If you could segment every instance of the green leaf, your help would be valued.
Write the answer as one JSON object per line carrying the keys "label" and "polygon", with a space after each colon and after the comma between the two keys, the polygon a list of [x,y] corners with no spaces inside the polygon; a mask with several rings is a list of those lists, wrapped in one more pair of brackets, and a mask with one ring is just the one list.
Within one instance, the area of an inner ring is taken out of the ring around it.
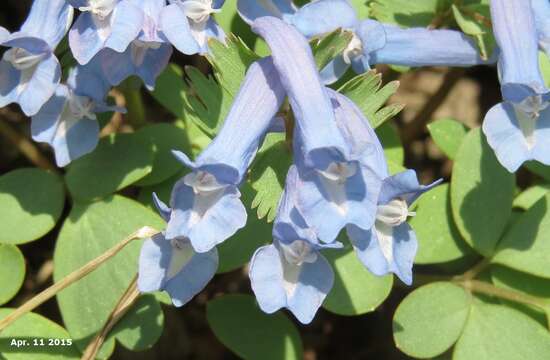
{"label": "green leaf", "polygon": [[[534,276],[501,266],[491,266],[491,281],[498,287],[509,289],[540,298],[545,299],[548,304],[546,311],[550,311],[550,280]],[[522,304],[501,299],[500,301],[508,306],[515,308],[523,312],[539,322],[542,326],[547,326],[548,322],[544,311],[536,307]]]}
{"label": "green leaf", "polygon": [[[42,316],[34,313],[27,313],[12,324],[0,333],[0,358],[8,360],[48,360],[71,359],[79,359],[80,355],[76,348],[67,342],[71,340],[71,336],[61,326]],[[13,310],[8,308],[0,308],[0,319],[4,318],[10,314]],[[23,342],[20,347],[11,344],[14,340]],[[62,340],[65,345],[61,345]]]}
{"label": "green leaf", "polygon": [[245,227],[241,229],[234,235],[222,243],[218,248],[220,261],[217,273],[222,273],[234,270],[249,262],[255,250],[261,246],[271,241],[272,237],[272,226],[263,219],[259,219],[250,205],[255,197],[254,191],[247,182],[241,188],[242,197],[241,198],[247,211],[247,223]]}
{"label": "green leaf", "polygon": [[404,151],[400,137],[396,129],[393,125],[389,123],[385,123],[376,129],[376,133],[383,147],[385,156],[388,161],[394,164],[402,165],[404,162]]}
{"label": "green leaf", "polygon": [[461,234],[468,244],[483,255],[488,256],[493,254],[497,243],[506,226],[510,216],[515,186],[515,176],[504,169],[499,163],[495,156],[493,151],[488,145],[479,128],[471,130],[464,139],[456,155],[451,182],[451,203],[454,220]]}
{"label": "green leaf", "polygon": [[[143,226],[149,226],[161,230],[165,224],[161,218],[135,201],[116,195],[94,203],[76,203],[62,227],[56,246],[54,256],[55,267],[54,278],[56,282],[106,251]],[[137,240],[128,245],[118,254],[87,276],[58,294],[57,298],[63,320],[77,347],[82,351],[94,335],[101,329],[110,313],[136,274],[138,257],[142,242]],[[101,360],[107,358],[113,350],[115,337],[124,345],[134,350],[145,349],[155,343],[162,330],[163,318],[160,306],[150,294],[140,300],[109,335],[98,356]]]}
{"label": "green leaf", "polygon": [[539,51],[539,63],[540,69],[544,79],[545,84],[548,88],[550,85],[550,59],[543,51]]}
{"label": "green leaf", "polygon": [[177,173],[182,168],[182,164],[172,155],[172,150],[178,150],[188,154],[192,153],[187,133],[182,129],[170,124],[162,123],[147,126],[142,128],[134,134],[136,137],[143,140],[144,143],[151,142],[153,146],[154,156],[154,160],[151,173],[135,183],[139,186],[144,186],[156,184],[162,182]]}
{"label": "green leaf", "polygon": [[0,284],[3,284],[0,288],[0,304],[4,304],[14,297],[22,286],[26,271],[25,260],[23,255],[17,246],[0,244]]}
{"label": "green leaf", "polygon": [[470,310],[471,296],[459,286],[446,282],[437,282],[419,288],[412,292],[401,302],[396,311],[393,320],[393,333],[396,346],[407,355],[417,358],[431,358],[443,353],[457,341],[464,328]]}
{"label": "green leaf", "polygon": [[447,14],[451,5],[451,0],[425,0],[421,1],[399,0],[370,0],[369,3],[371,11],[371,16],[384,23],[396,24],[405,27],[427,27],[436,23],[443,25],[446,21],[448,16]]}
{"label": "green leaf", "polygon": [[32,168],[14,170],[0,177],[0,243],[19,244],[29,242],[40,238],[51,230],[55,225],[61,214],[64,204],[64,192],[63,185],[58,176],[40,169]]}
{"label": "green leaf", "polygon": [[376,276],[369,272],[364,265],[360,262],[355,253],[350,246],[346,246],[346,250],[331,250],[323,252],[325,256],[334,269],[335,275],[334,285],[331,291],[325,300],[323,307],[331,312],[342,315],[359,315],[373,311],[386,299],[390,292],[393,284],[393,275],[388,275],[381,277]]}
{"label": "green leaf", "polygon": [[492,31],[492,27],[490,17],[490,11],[488,2],[479,1],[478,3],[469,4],[460,6],[452,5],[452,9],[453,15],[459,27],[465,34],[473,37],[476,42],[482,58],[486,60],[489,59],[496,45]]}
{"label": "green leaf", "polygon": [[237,34],[249,45],[253,45],[257,35],[252,32],[250,26],[243,21],[237,11],[237,0],[229,0],[224,2],[223,11],[213,14],[212,14],[217,22],[228,35],[230,33]]}
{"label": "green leaf", "polygon": [[415,208],[416,215],[409,220],[410,224],[415,231],[419,245],[415,263],[420,264],[429,264],[446,262],[456,260],[472,253],[468,246],[461,237],[453,221],[449,196],[449,184],[443,184],[425,193],[417,200]]}
{"label": "green leaf", "polygon": [[188,169],[180,169],[183,170],[171,177],[161,183],[150,186],[146,186],[141,188],[137,200],[144,205],[156,212],[158,211],[153,203],[152,196],[153,192],[157,194],[157,195],[165,204],[169,204],[171,195],[172,189],[176,182],[182,178],[188,171]]}
{"label": "green leaf", "polygon": [[159,76],[156,81],[155,89],[151,94],[162,106],[170,111],[178,118],[184,118],[185,111],[184,94],[188,91],[188,87],[183,78],[183,71],[177,64],[170,64]]}
{"label": "green leaf", "polygon": [[529,171],[539,176],[545,180],[550,182],[550,166],[548,166],[536,161],[527,161],[524,165]]}
{"label": "green leaf", "polygon": [[267,221],[271,222],[274,220],[279,201],[284,187],[286,175],[292,162],[292,156],[285,140],[285,134],[274,133],[268,134],[251,168],[250,180],[252,188],[257,192],[252,203],[252,208],[257,208],[257,217],[261,219],[267,216]]}
{"label": "green leaf", "polygon": [[350,1],[356,12],[359,19],[364,19],[368,17],[369,13],[369,9],[366,4],[367,4],[367,0],[352,0]]}
{"label": "green leaf", "polygon": [[338,91],[352,100],[359,108],[367,118],[373,127],[376,128],[399,113],[405,105],[399,104],[393,104],[383,107],[386,102],[397,90],[399,86],[399,81],[392,81],[382,87],[382,79],[381,74],[378,74],[373,70],[356,76],[342,86]]}
{"label": "green leaf", "polygon": [[525,272],[541,277],[550,278],[550,239],[548,235],[550,232],[550,213],[548,210],[550,206],[550,194],[547,194],[531,207],[516,220],[507,232],[499,244],[496,255],[493,259],[494,262]]}
{"label": "green leaf", "polygon": [[518,195],[515,198],[513,202],[513,207],[518,208],[524,210],[528,210],[532,206],[539,200],[545,196],[550,190],[550,184],[541,184],[539,185],[535,185],[523,191]]}
{"label": "green leaf", "polygon": [[499,305],[486,304],[479,301],[474,301],[471,308],[465,328],[455,347],[453,360],[515,360],[522,359],[526,360],[547,358],[550,351],[550,335],[546,329],[527,316],[516,310]]}
{"label": "green leaf", "polygon": [[315,39],[310,42],[315,61],[318,69],[323,69],[332,60],[346,49],[353,36],[352,32],[340,29],[338,29],[322,37]]}
{"label": "green leaf", "polygon": [[303,359],[302,346],[299,332],[290,320],[280,312],[269,315],[262,312],[258,307],[253,297],[246,295],[226,295],[208,302],[206,315],[209,324],[216,337],[226,346],[236,354],[245,359],[282,360]]}
{"label": "green leaf", "polygon": [[70,166],[65,178],[69,190],[73,197],[82,200],[90,200],[106,196],[124,188],[136,182],[151,173],[154,160],[154,153],[152,144],[132,134],[115,134],[101,140],[95,151],[73,162]]}
{"label": "green leaf", "polygon": [[468,127],[461,123],[453,119],[445,118],[433,122],[427,125],[429,131],[432,138],[435,143],[444,154],[453,160],[464,138],[468,132]]}

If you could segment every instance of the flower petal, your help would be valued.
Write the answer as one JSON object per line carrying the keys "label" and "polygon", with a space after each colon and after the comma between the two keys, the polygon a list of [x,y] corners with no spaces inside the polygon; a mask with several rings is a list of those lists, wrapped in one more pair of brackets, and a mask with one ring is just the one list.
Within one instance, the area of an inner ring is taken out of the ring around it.
{"label": "flower petal", "polygon": [[152,194],[153,202],[155,206],[155,207],[163,219],[167,222],[169,221],[172,209],[170,208],[162,201],[160,199],[154,191]]}
{"label": "flower petal", "polygon": [[331,162],[347,160],[347,148],[343,139],[339,134],[330,100],[325,90],[316,67],[308,42],[298,31],[291,26],[274,17],[264,17],[255,21],[252,27],[253,31],[259,34],[267,42],[271,49],[274,64],[279,73],[281,82],[286,90],[296,119],[296,133],[299,138],[307,165],[322,169],[326,169]]}
{"label": "flower petal", "polygon": [[257,249],[252,258],[249,269],[249,275],[251,282],[251,286],[260,307],[265,313],[273,313],[287,305],[287,299],[285,290],[283,284],[283,270],[281,260],[278,249],[273,245],[267,245]]}
{"label": "flower petal", "polygon": [[538,41],[539,47],[546,52],[547,56],[550,56],[550,2],[547,0],[531,0],[531,4],[535,20],[535,25],[537,30],[538,36]]}
{"label": "flower petal", "polygon": [[237,5],[238,12],[242,19],[250,25],[258,18],[266,16],[274,16],[282,19],[286,15],[294,14],[296,10],[291,0],[238,0]]}
{"label": "flower petal", "polygon": [[4,60],[0,60],[0,107],[3,107],[9,104],[17,101],[18,95],[18,86],[20,82],[21,76],[21,71],[16,69],[8,62]]}
{"label": "flower petal", "polygon": [[322,80],[324,84],[328,85],[332,84],[340,79],[346,72],[349,68],[349,64],[344,61],[341,55],[335,58],[330,62],[321,70],[320,75]]}
{"label": "flower petal", "polygon": [[142,28],[144,16],[143,12],[136,6],[127,0],[121,0],[114,9],[111,17],[111,32],[105,43],[105,47],[110,48],[120,53],[125,51],[129,45],[139,34]]}
{"label": "flower petal", "polygon": [[293,16],[289,17],[290,23],[296,27],[304,36],[311,37],[333,31],[339,28],[348,29],[354,27],[358,20],[354,8],[345,0],[319,0],[308,3],[298,10]]}
{"label": "flower petal", "polygon": [[61,77],[61,67],[56,57],[52,54],[40,62],[33,71],[30,79],[25,84],[21,84],[21,88],[18,101],[23,111],[27,116],[31,116],[37,113],[46,102],[54,93]]}
{"label": "flower petal", "polygon": [[51,50],[53,51],[68,31],[73,19],[73,8],[64,0],[40,0],[33,2],[30,12],[27,18],[21,28],[21,32],[44,40],[48,43]]}
{"label": "flower petal", "polygon": [[[103,47],[106,39],[103,34],[109,34],[111,31],[110,24],[106,22],[99,23],[99,28],[94,19],[93,15],[89,12],[83,12],[78,17],[73,26],[69,32],[69,44],[73,55],[79,64],[83,65],[88,63]],[[99,31],[101,26],[101,37]]]}
{"label": "flower petal", "polygon": [[190,27],[188,19],[177,4],[172,4],[165,7],[162,11],[160,17],[160,26],[163,33],[170,42],[177,50],[185,54],[190,55],[198,53],[200,50],[200,46],[193,36]]}
{"label": "flower petal", "polygon": [[407,170],[384,179],[378,200],[378,204],[382,205],[387,203],[396,198],[404,198],[408,205],[412,204],[421,194],[440,184],[443,179],[440,179],[428,185],[420,185],[415,170]]}

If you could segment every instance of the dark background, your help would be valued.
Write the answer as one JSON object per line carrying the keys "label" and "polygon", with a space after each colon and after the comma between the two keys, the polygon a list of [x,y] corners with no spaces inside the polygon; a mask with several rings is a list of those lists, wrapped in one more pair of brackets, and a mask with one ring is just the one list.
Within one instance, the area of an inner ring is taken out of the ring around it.
{"label": "dark background", "polygon": [[[435,146],[426,131],[426,123],[442,117],[452,117],[471,126],[477,126],[488,109],[500,100],[496,70],[488,67],[479,67],[468,69],[424,69],[402,74],[393,71],[387,67],[380,67],[385,82],[398,79],[402,82],[397,94],[389,101],[408,104],[405,109],[393,122],[397,128],[405,148],[405,165],[418,171],[423,183],[441,177],[449,179],[451,164]],[[312,324],[304,327],[294,320],[301,334],[304,345],[306,359],[407,359],[395,347],[392,337],[392,317],[396,307],[410,289],[402,286],[397,279],[391,295],[376,311],[362,316],[352,317],[337,316],[321,309]],[[206,321],[205,304],[210,299],[225,293],[252,293],[245,272],[241,269],[225,274],[216,276],[207,288],[189,304],[179,309],[165,306],[165,330],[159,342],[150,350],[139,353],[130,352],[118,345],[112,359],[232,359],[237,358],[215,338]],[[52,258],[55,241],[61,221],[57,228],[41,240],[20,246],[27,260],[27,278],[19,294],[6,306],[17,307],[51,283]],[[30,6],[30,0],[2,0],[0,4],[0,25],[11,31],[17,30],[23,21]],[[13,145],[0,135],[0,175],[16,168],[32,166],[17,150]],[[22,134],[28,135],[30,121],[21,113],[15,104],[0,110],[0,121],[7,121]],[[155,117],[147,120],[154,122],[171,120],[171,116],[163,109],[144,91],[145,102]],[[38,308],[37,312],[61,324],[62,320],[55,300],[51,300]],[[173,60],[181,65],[192,64],[208,72],[208,65],[201,58],[176,55]],[[416,271],[459,273],[461,266],[451,266],[440,267],[416,267]],[[519,173],[520,184],[530,182],[529,174]],[[51,158],[52,154],[46,146],[38,145],[45,155]]]}

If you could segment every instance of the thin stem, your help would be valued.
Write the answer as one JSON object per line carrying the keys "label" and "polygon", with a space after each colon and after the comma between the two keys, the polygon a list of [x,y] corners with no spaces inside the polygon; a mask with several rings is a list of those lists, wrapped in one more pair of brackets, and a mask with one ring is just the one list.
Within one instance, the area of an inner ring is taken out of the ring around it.
{"label": "thin stem", "polygon": [[82,267],[74,271],[58,282],[49,287],[34,297],[18,308],[0,322],[0,332],[20,317],[34,309],[57,294],[59,292],[75,282],[81,279],[96,269],[107,260],[114,256],[133,240],[147,238],[159,232],[154,229],[146,226],[133,233],[103,254],[92,260]]}
{"label": "thin stem", "polygon": [[108,318],[103,328],[89,344],[84,352],[81,360],[93,360],[96,356],[111,330],[133,306],[137,300],[140,294],[137,288],[137,275],[136,275],[125,292],[120,299]]}
{"label": "thin stem", "polygon": [[473,279],[489,266],[491,262],[491,258],[483,258],[481,261],[461,275],[454,277],[455,280],[471,280]]}
{"label": "thin stem", "polygon": [[37,166],[37,167],[55,172],[58,172],[57,168],[41,153],[33,143],[20,134],[14,129],[10,126],[8,122],[4,121],[0,121],[0,134],[7,138],[11,142],[15,145],[22,154],[32,163]]}
{"label": "thin stem", "polygon": [[136,129],[141,127],[145,125],[146,121],[145,108],[143,104],[140,89],[123,88],[122,91],[125,97],[126,107],[128,112],[126,117],[131,125]]}

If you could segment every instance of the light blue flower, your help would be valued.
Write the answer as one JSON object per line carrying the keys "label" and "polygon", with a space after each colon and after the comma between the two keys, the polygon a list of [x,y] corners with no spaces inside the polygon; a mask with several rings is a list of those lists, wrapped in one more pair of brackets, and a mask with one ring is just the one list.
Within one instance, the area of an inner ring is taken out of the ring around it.
{"label": "light blue flower", "polygon": [[5,29],[0,27],[0,45],[9,48],[4,54],[0,62],[0,107],[13,103],[18,103],[25,114],[31,116],[37,113],[44,104],[54,93],[61,76],[61,69],[58,61],[53,52],[66,33],[73,17],[73,9],[63,0],[44,0],[33,2],[29,15],[19,31],[11,34]]}
{"label": "light blue flower", "polygon": [[107,78],[112,85],[117,85],[130,76],[135,75],[139,76],[143,81],[149,90],[153,90],[156,79],[167,65],[172,53],[172,46],[165,41],[165,37],[160,30],[159,23],[160,14],[165,5],[165,0],[128,0],[137,7],[143,10],[144,16],[143,27],[137,38],[133,40],[125,51],[121,53],[110,49],[106,49],[100,52],[104,72]]}
{"label": "light blue flower", "polygon": [[[342,228],[350,222],[364,229],[369,229],[374,223],[376,208],[376,202],[382,179],[381,175],[385,166],[380,143],[364,118],[353,104],[343,101],[343,104],[323,86],[314,62],[307,40],[293,27],[274,17],[264,17],[254,21],[253,30],[263,37],[271,49],[274,64],[278,71],[283,85],[287,92],[296,121],[294,135],[294,154],[299,174],[300,191],[298,203],[300,210],[307,222],[316,232],[320,240],[327,243],[334,241]],[[356,136],[363,136],[363,140],[348,139],[354,134],[340,130],[348,127],[347,122],[364,121],[365,127],[356,126],[363,131]]]}
{"label": "light blue flower", "polygon": [[278,79],[277,73],[269,57],[252,64],[249,69],[226,119],[218,134],[209,145],[197,158],[194,162],[182,153],[174,152],[178,159],[193,171],[176,183],[172,192],[171,199],[172,214],[168,223],[166,234],[167,239],[187,238],[197,252],[206,252],[232,235],[246,224],[246,211],[241,201],[238,188],[246,174],[247,169],[254,157],[265,134],[284,99],[284,91]]}
{"label": "light blue flower", "polygon": [[190,55],[198,53],[203,54],[208,53],[208,39],[213,38],[225,43],[225,33],[211,15],[220,12],[224,2],[223,0],[169,0],[170,4],[161,11],[160,19],[161,29],[166,37],[180,52]]}
{"label": "light blue flower", "polygon": [[420,185],[413,169],[388,177],[384,180],[379,197],[375,226],[369,230],[361,229],[353,225],[347,226],[347,233],[361,262],[375,275],[381,276],[391,272],[395,274],[407,285],[412,285],[412,267],[417,248],[417,240],[414,232],[406,221],[409,216],[414,216],[414,213],[409,211],[409,206],[424,192],[429,190],[441,182],[441,179],[427,186]]}
{"label": "light blue flower", "polygon": [[550,0],[531,0],[531,5],[533,9],[535,24],[538,36],[538,43],[540,48],[550,57]]}
{"label": "light blue flower", "polygon": [[296,206],[297,194],[300,190],[296,166],[291,166],[287,175],[285,188],[279,206],[273,229],[274,244],[261,247],[254,254],[250,264],[249,274],[251,285],[261,309],[267,313],[272,313],[282,308],[288,308],[302,324],[310,323],[332,287],[334,280],[334,274],[330,265],[320,252],[321,248],[342,248],[342,243],[334,243],[327,245],[320,245],[314,232],[307,224]]}
{"label": "light blue flower", "polygon": [[107,105],[104,100],[110,85],[105,81],[98,62],[94,61],[85,66],[79,66],[71,71],[66,85],[62,84],[58,85],[54,95],[46,103],[37,114],[32,117],[31,130],[32,136],[35,141],[48,143],[53,147],[57,165],[61,167],[65,166],[74,160],[92,151],[97,146],[99,135],[99,125],[96,117],[96,113],[111,111],[123,112],[126,110],[116,107]]}
{"label": "light blue flower", "polygon": [[[165,291],[170,295],[173,304],[179,307],[184,305],[203,289],[214,276],[218,266],[218,255],[216,247],[205,253],[196,253],[188,240],[183,238],[167,240],[164,233],[160,233],[144,241],[139,258],[138,289],[142,292]],[[168,222],[171,210],[154,195],[154,201],[162,217]]]}
{"label": "light blue flower", "polygon": [[498,63],[502,94],[504,102],[496,105],[486,114],[483,124],[483,130],[500,163],[510,172],[515,172],[526,160],[536,160],[550,166],[550,140],[548,140],[550,117],[550,111],[547,110],[550,94],[544,83],[539,67],[538,56],[538,38],[533,13],[529,2],[520,0],[493,0],[491,4],[491,12],[495,37],[500,50]]}
{"label": "light blue flower", "polygon": [[139,34],[143,26],[144,16],[143,11],[129,0],[67,0],[72,6],[78,9],[82,12],[69,32],[69,43],[74,57],[81,65],[85,65],[97,54],[104,48],[109,48],[120,53],[124,52],[130,44]]}

